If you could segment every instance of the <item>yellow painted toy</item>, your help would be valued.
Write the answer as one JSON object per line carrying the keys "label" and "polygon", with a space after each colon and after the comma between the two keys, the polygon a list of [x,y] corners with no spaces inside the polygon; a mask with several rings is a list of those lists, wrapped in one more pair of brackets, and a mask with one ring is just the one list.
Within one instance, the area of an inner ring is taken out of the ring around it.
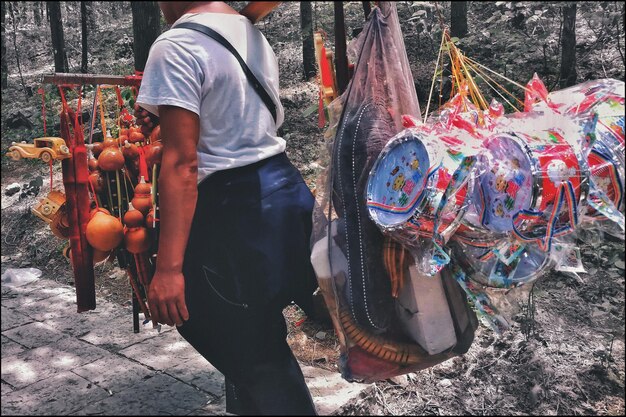
{"label": "yellow painted toy", "polygon": [[42,137],[34,139],[34,143],[27,143],[24,141],[20,143],[13,142],[7,153],[8,156],[17,161],[23,158],[40,159],[44,162],[48,163],[52,160],[63,160],[71,157],[71,153],[64,139],[59,137]]}
{"label": "yellow painted toy", "polygon": [[65,194],[59,191],[53,190],[34,207],[31,209],[32,213],[47,223],[48,223],[54,235],[61,238],[69,238],[69,226],[67,217],[66,202]]}

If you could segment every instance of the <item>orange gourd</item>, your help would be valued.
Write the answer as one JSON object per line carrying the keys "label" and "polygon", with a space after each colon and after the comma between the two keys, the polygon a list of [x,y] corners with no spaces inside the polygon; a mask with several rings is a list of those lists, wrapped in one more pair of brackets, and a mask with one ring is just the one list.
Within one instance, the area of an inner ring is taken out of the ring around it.
{"label": "orange gourd", "polygon": [[133,161],[139,158],[139,151],[137,146],[125,140],[123,148],[122,146],[122,152],[126,161]]}
{"label": "orange gourd", "polygon": [[145,252],[149,249],[151,241],[147,229],[144,227],[136,227],[132,228],[128,228],[124,236],[124,243],[127,251],[134,254],[139,254]]}
{"label": "orange gourd", "polygon": [[131,202],[136,209],[140,211],[143,215],[146,215],[152,206],[152,201],[150,195],[138,195],[136,194],[131,201]]}
{"label": "orange gourd", "polygon": [[162,150],[163,146],[161,141],[154,141],[150,145],[146,147],[146,162],[149,168],[150,168],[156,164],[160,164],[162,156]]}
{"label": "orange gourd", "polygon": [[115,147],[119,146],[119,144],[118,140],[111,137],[106,137],[102,143],[104,148],[112,147],[115,146]]}
{"label": "orange gourd", "polygon": [[129,142],[134,143],[145,141],[145,138],[143,134],[139,131],[131,131],[128,137]]}
{"label": "orange gourd", "polygon": [[94,217],[95,215],[99,213],[103,213],[109,215],[110,215],[110,213],[107,209],[100,207],[96,208],[91,209],[89,215],[90,219]]}
{"label": "orange gourd", "polygon": [[115,217],[103,212],[97,212],[89,221],[86,228],[86,236],[87,240],[92,247],[101,251],[110,251],[118,247],[124,238],[124,232],[122,223]]}
{"label": "orange gourd", "polygon": [[100,175],[99,171],[94,171],[89,175],[88,179],[92,186],[95,193],[99,193],[103,191],[104,189],[104,182],[101,175]]}
{"label": "orange gourd", "polygon": [[[93,263],[94,265],[105,260],[110,256],[111,252],[109,251],[100,251],[94,248],[93,253]],[[71,248],[68,245],[68,247],[64,249],[64,256],[65,256],[70,259],[70,260],[73,264],[73,260]]]}
{"label": "orange gourd", "polygon": [[151,184],[146,182],[144,177],[143,176],[140,178],[140,182],[136,185],[134,190],[135,194],[150,194],[151,192]]}
{"label": "orange gourd", "polygon": [[124,165],[125,161],[124,156],[120,150],[115,146],[109,146],[104,149],[98,158],[98,164],[101,170],[106,171],[116,171],[121,169]]}
{"label": "orange gourd", "polygon": [[152,207],[151,184],[145,182],[144,176],[142,176],[139,184],[135,187],[134,192],[134,196],[131,202],[134,207],[138,210],[145,216]]}
{"label": "orange gourd", "polygon": [[144,222],[144,216],[139,210],[135,209],[132,203],[129,203],[129,207],[128,211],[124,215],[123,219],[125,225],[130,228],[143,226]]}
{"label": "orange gourd", "polygon": [[103,143],[101,142],[95,142],[91,144],[91,150],[95,158],[99,158],[98,157],[104,148]]}
{"label": "orange gourd", "polygon": [[98,168],[98,160],[94,157],[93,156],[88,159],[88,167],[90,172],[96,171]]}

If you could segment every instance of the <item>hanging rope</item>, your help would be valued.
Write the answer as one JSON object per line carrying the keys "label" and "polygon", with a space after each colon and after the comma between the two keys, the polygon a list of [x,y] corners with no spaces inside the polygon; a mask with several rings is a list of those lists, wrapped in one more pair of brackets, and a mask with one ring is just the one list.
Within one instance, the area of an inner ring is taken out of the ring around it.
{"label": "hanging rope", "polygon": [[97,95],[99,103],[100,111],[101,124],[103,136],[103,139],[107,138],[106,137],[106,123],[104,109],[103,99],[102,94],[102,90],[100,86],[98,86],[97,89]]}
{"label": "hanging rope", "polygon": [[[519,113],[519,108],[514,104],[523,105],[524,103],[488,73],[512,84],[527,92],[528,88],[489,68],[464,55],[454,43],[444,22],[444,17],[437,1],[435,4],[438,21],[442,31],[442,40],[429,96],[429,105],[437,73],[441,71],[440,92],[443,86],[443,58],[442,49],[446,51],[449,59],[452,83],[450,98],[459,93],[464,94],[465,87],[470,100],[478,109],[487,110],[489,107],[485,98],[478,86],[477,79],[482,81],[513,109]],[[505,95],[510,96],[512,100],[508,99]],[[440,93],[440,107],[442,97]],[[425,117],[428,117],[428,109]],[[465,105],[464,111],[468,110]]]}
{"label": "hanging rope", "polygon": [[[435,71],[434,71],[430,90],[427,104],[426,113],[425,111],[424,121],[426,121],[428,117],[430,105],[434,88],[434,86],[437,74],[440,67],[440,61],[442,56],[442,52],[445,38],[445,31],[442,33],[442,37],[436,63]],[[440,70],[443,71],[443,69]],[[441,99],[441,93],[440,96]]]}
{"label": "hanging rope", "polygon": [[52,159],[47,163],[49,164],[50,180],[50,189],[52,192],[53,188],[53,159]]}
{"label": "hanging rope", "polygon": [[44,136],[47,136],[46,118],[45,99],[45,91],[43,87],[42,87],[38,89],[38,93],[41,94],[42,98],[42,110],[43,128]]}
{"label": "hanging rope", "polygon": [[[491,77],[483,71],[473,64],[469,64],[469,67],[494,91],[508,104],[519,113],[520,110],[511,103],[506,97],[502,95],[500,91],[502,91],[510,95],[519,104],[523,106],[525,104],[520,100],[513,94]],[[495,87],[488,82],[490,81],[495,84],[499,88],[495,88]]]}

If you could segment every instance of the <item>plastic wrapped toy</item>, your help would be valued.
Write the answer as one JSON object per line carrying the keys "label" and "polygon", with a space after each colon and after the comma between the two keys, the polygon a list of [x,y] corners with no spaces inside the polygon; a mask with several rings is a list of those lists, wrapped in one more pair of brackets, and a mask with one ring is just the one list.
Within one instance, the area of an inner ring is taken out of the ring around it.
{"label": "plastic wrapped toy", "polygon": [[[420,115],[419,108],[395,6],[392,2],[382,2],[372,12],[363,30],[351,47],[358,52],[353,76],[346,91],[340,98],[342,111],[333,142],[329,144],[329,167],[318,182],[317,205],[314,214],[312,261],[341,346],[340,364],[342,375],[349,380],[378,380],[428,367],[468,350],[478,321],[467,303],[462,289],[446,271],[428,278],[418,270],[415,255],[391,233],[396,228],[401,229],[411,220],[414,209],[431,200],[433,169],[440,168],[443,153],[433,154],[420,140],[427,132],[403,131],[403,115]],[[371,176],[376,181],[367,183]]]}

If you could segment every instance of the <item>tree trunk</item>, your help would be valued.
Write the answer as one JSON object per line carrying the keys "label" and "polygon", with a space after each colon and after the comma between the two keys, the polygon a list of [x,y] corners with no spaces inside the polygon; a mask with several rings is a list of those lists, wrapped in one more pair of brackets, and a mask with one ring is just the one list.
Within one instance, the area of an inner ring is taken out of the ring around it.
{"label": "tree trunk", "polygon": [[468,32],[467,15],[468,1],[451,1],[451,36],[460,38],[466,36]]}
{"label": "tree trunk", "polygon": [[41,5],[39,1],[35,1],[37,2],[33,2],[32,7],[33,15],[33,19],[36,26],[40,26],[42,22]]}
{"label": "tree trunk", "polygon": [[161,33],[160,28],[160,10],[156,1],[132,1],[131,4],[133,23],[133,34],[134,38],[133,45],[135,71],[143,71],[145,67],[151,45]]}
{"label": "tree trunk", "polygon": [[365,17],[365,19],[366,21],[369,16],[369,15],[371,12],[371,5],[370,1],[363,1],[362,4]]}
{"label": "tree trunk", "polygon": [[301,28],[302,40],[302,47],[304,74],[304,79],[307,80],[316,75],[316,71],[315,54],[313,34],[312,17],[312,6],[310,1],[301,1],[300,4]]}
{"label": "tree trunk", "polygon": [[81,66],[81,73],[88,73],[88,42],[87,38],[88,34],[88,30],[87,25],[89,12],[87,6],[87,1],[80,1],[81,19],[81,37],[82,43]]}
{"label": "tree trunk", "polygon": [[563,6],[563,27],[561,39],[561,46],[562,50],[561,59],[560,82],[560,87],[563,88],[576,84],[577,75],[576,68],[576,35],[575,31],[576,21],[576,3],[573,2]]}
{"label": "tree trunk", "polygon": [[13,7],[16,14],[17,12],[17,22],[18,24],[25,23],[27,22],[27,18],[26,13],[27,5],[20,2],[18,3],[21,3],[19,9],[17,6],[14,1]]}
{"label": "tree trunk", "polygon": [[55,72],[68,72],[68,62],[66,54],[60,3],[59,1],[50,1],[46,3],[50,22],[51,36],[55,65]]}
{"label": "tree trunk", "polygon": [[349,81],[349,73],[347,55],[346,35],[343,2],[333,2],[334,8],[335,40],[335,67],[337,83],[338,95],[342,94],[345,90]]}
{"label": "tree trunk", "polygon": [[17,46],[17,22],[15,14],[15,2],[9,2],[8,4],[12,22],[13,29],[12,33],[14,50],[15,52],[16,63],[21,82],[23,90],[27,97],[29,96],[28,91],[26,87],[22,72],[19,58],[19,54]]}
{"label": "tree trunk", "polygon": [[8,85],[8,69],[6,57],[6,45],[5,34],[6,2],[2,0],[1,5],[1,33],[0,37],[1,43],[1,52],[0,56],[1,64],[1,87],[3,91]]}

